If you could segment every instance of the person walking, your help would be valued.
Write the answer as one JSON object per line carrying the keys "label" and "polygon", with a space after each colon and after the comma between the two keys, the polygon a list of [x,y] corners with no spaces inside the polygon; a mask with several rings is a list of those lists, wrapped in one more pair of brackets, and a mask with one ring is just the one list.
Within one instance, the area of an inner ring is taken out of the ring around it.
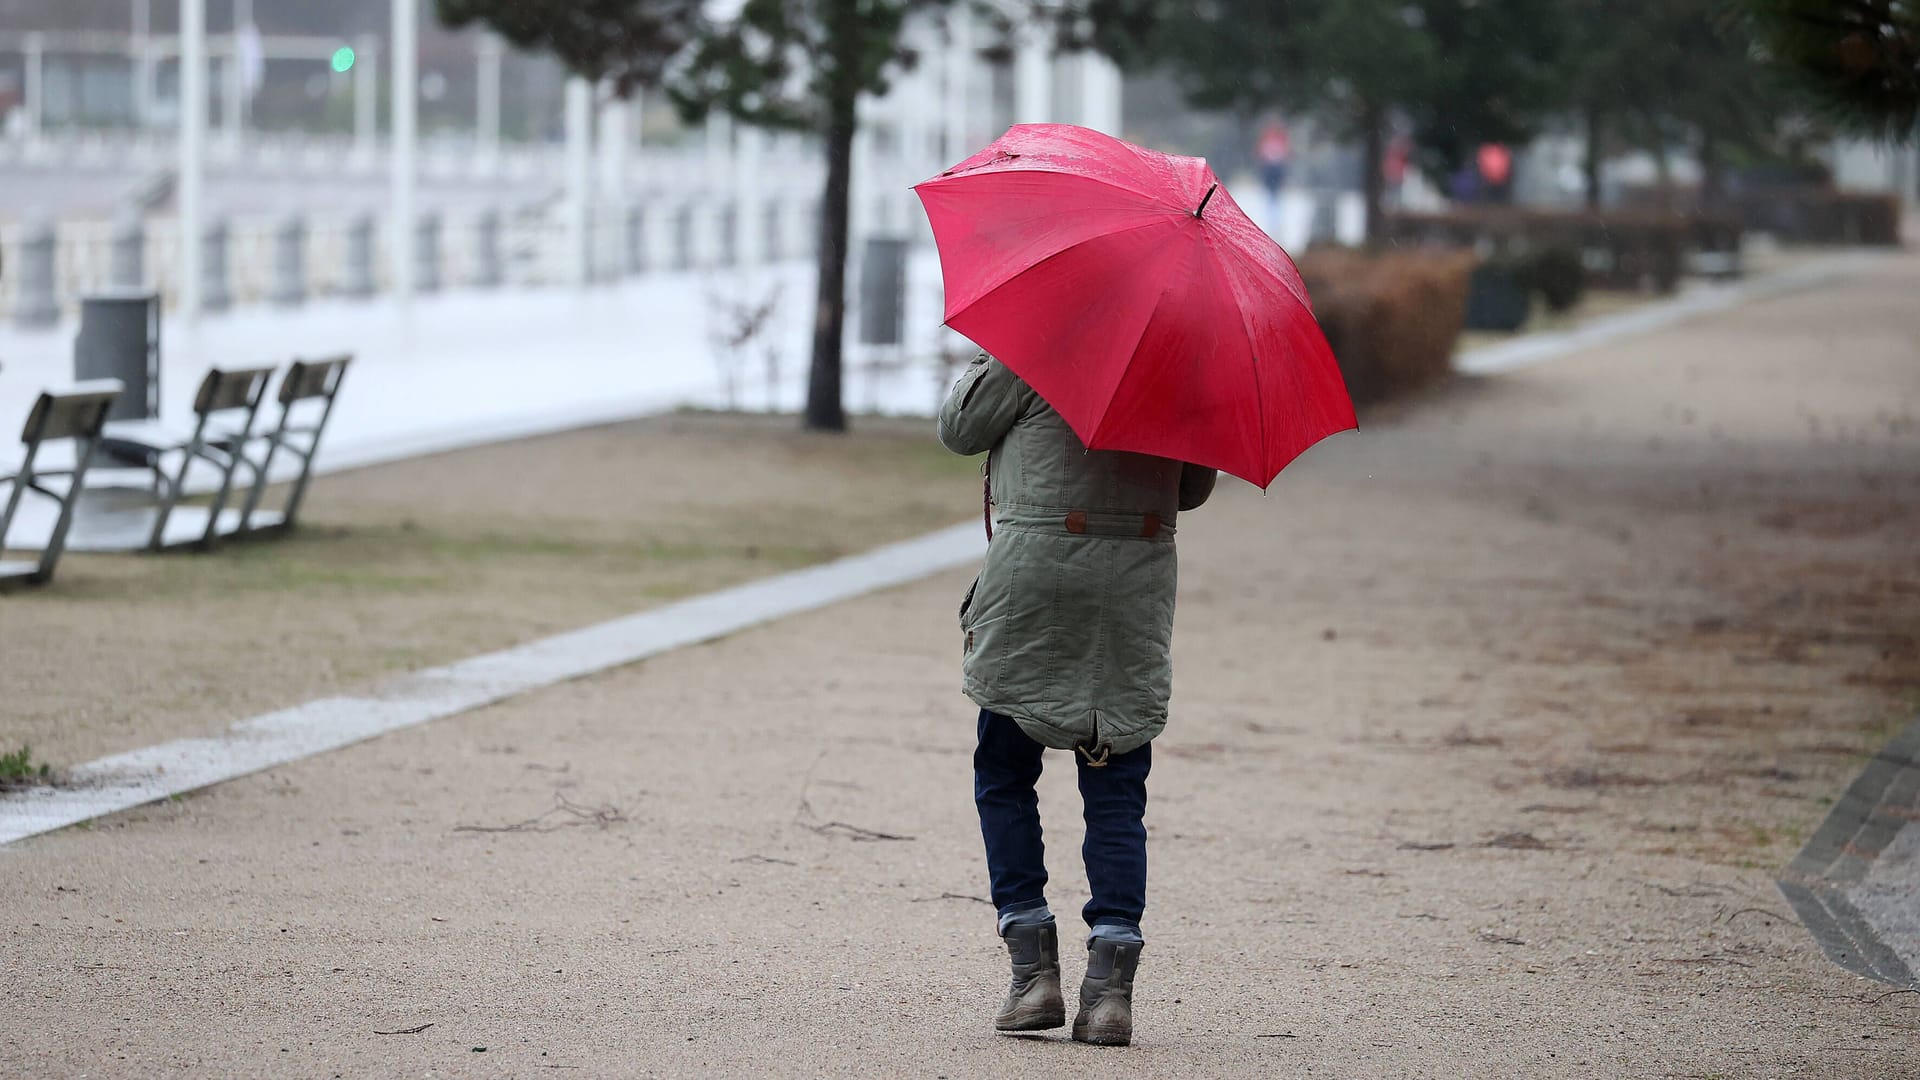
{"label": "person walking", "polygon": [[1086,822],[1088,960],[1072,1036],[1096,1044],[1130,1044],[1147,880],[1145,810],[1152,741],[1167,725],[1176,583],[1177,515],[1206,503],[1222,470],[1265,489],[1300,453],[1358,422],[1336,360],[1311,311],[1304,281],[1279,245],[1247,216],[1203,159],[1168,155],[1072,124],[1022,124],[941,174],[915,186],[940,251],[946,325],[983,349],[952,389],[938,417],[941,442],[958,454],[987,454],[988,549],[981,573],[961,606],[964,690],[980,709],[974,758],[975,791],[998,926],[1012,962],[1012,982],[994,1024],[1001,1031],[1043,1030],[1065,1024],[1056,926],[1044,893],[1048,878],[1035,789],[1045,749],[1073,754]]}
{"label": "person walking", "polygon": [[962,605],[964,691],[979,707],[973,785],[1000,934],[1011,956],[1012,982],[994,1023],[1001,1032],[1046,1030],[1066,1024],[1056,924],[1044,892],[1048,879],[1035,789],[1045,749],[1068,750],[1075,761],[1087,828],[1082,853],[1092,896],[1085,906],[1088,958],[1071,1037],[1092,1044],[1127,1045],[1132,1039],[1132,989],[1142,947],[1147,875],[1145,813],[1152,741],[1167,724],[1176,582],[1176,516],[1203,504],[1215,488],[1216,470],[1143,454],[1087,449],[1062,416],[1014,372],[983,351],[958,380],[938,417],[941,442],[955,454],[986,454],[989,546],[982,571]]}

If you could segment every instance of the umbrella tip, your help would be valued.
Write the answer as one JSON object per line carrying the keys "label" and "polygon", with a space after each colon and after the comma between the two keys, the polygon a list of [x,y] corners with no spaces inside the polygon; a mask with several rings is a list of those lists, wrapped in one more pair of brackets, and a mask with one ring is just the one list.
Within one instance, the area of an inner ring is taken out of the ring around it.
{"label": "umbrella tip", "polygon": [[1193,216],[1197,219],[1201,218],[1206,207],[1217,190],[1219,186],[1217,183],[1211,186],[1199,205],[1193,213]]}

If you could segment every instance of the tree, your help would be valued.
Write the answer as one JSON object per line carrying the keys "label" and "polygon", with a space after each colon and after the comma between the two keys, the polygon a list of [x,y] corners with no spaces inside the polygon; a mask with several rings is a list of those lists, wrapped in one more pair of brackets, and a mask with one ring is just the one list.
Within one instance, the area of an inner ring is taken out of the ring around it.
{"label": "tree", "polygon": [[617,97],[629,97],[635,90],[660,86],[670,63],[690,45],[705,25],[700,0],[435,0],[437,15],[446,26],[458,28],[482,22],[519,47],[551,53],[573,73],[596,83],[609,79]]}
{"label": "tree", "polygon": [[1746,22],[1762,55],[1784,72],[1823,116],[1846,129],[1899,142],[1913,137],[1920,122],[1920,0],[1745,0]]}
{"label": "tree", "polygon": [[841,431],[847,426],[842,399],[843,334],[849,235],[852,151],[860,96],[886,92],[890,74],[914,63],[917,57],[901,42],[901,31],[915,11],[943,6],[946,0],[747,0],[734,19],[711,27],[696,42],[687,65],[669,85],[669,92],[690,121],[718,110],[760,127],[817,133],[823,140],[827,162],[818,251],[819,278],[805,423],[812,430]]}
{"label": "tree", "polygon": [[1565,108],[1579,118],[1585,141],[1586,194],[1589,207],[1600,205],[1599,172],[1610,143],[1636,145],[1653,152],[1665,168],[1667,147],[1676,140],[1693,144],[1703,167],[1703,196],[1710,200],[1718,195],[1724,157],[1734,147],[1754,156],[1772,153],[1779,120],[1788,110],[1735,19],[1730,17],[1723,0],[1645,0],[1625,12],[1618,0],[1561,0],[1553,16],[1562,21],[1568,35],[1563,56]]}
{"label": "tree", "polygon": [[1560,26],[1541,17],[1533,0],[1217,0],[1201,6],[1176,0],[1083,0],[1063,22],[1089,24],[1088,40],[1120,59],[1164,64],[1173,71],[1195,106],[1252,109],[1278,106],[1327,118],[1346,134],[1360,139],[1368,232],[1372,236],[1380,223],[1384,191],[1381,169],[1390,124],[1397,113],[1413,121],[1421,165],[1441,176],[1465,161],[1481,142],[1523,140],[1547,114]]}

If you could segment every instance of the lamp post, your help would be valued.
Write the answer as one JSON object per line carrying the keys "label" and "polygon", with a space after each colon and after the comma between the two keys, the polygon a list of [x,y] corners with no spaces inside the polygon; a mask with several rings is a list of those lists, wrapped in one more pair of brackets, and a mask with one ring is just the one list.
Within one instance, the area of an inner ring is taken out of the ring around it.
{"label": "lamp post", "polygon": [[206,0],[180,0],[180,80],[177,197],[178,210],[179,304],[182,315],[191,324],[199,318],[202,299],[202,254],[204,175],[208,96],[206,21]]}
{"label": "lamp post", "polygon": [[414,229],[417,216],[417,46],[418,0],[392,0],[391,44],[393,52],[391,73],[392,121],[390,256],[395,293],[403,307],[412,301],[415,281]]}

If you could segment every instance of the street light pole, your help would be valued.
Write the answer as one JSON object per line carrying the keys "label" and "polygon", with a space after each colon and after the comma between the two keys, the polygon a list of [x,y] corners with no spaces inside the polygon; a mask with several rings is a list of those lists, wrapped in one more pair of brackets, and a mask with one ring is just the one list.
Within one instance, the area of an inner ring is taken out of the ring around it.
{"label": "street light pole", "polygon": [[204,167],[208,96],[206,21],[206,0],[181,0],[180,31],[179,155],[177,185],[179,265],[179,310],[190,325],[197,321],[201,306]]}
{"label": "street light pole", "polygon": [[577,75],[567,79],[565,94],[566,275],[569,284],[583,286],[591,280],[588,259],[588,230],[592,184],[591,159],[593,98],[592,84]]}
{"label": "street light pole", "polygon": [[354,136],[354,151],[358,167],[371,169],[376,161],[376,143],[378,132],[378,46],[376,37],[370,34],[361,36],[355,43],[356,62],[353,68]]}
{"label": "street light pole", "polygon": [[237,157],[241,141],[242,103],[244,96],[245,73],[242,58],[242,6],[245,0],[234,0],[232,24],[227,40],[227,50],[222,62],[221,125],[222,144],[227,152]]}
{"label": "street light pole", "polygon": [[476,48],[476,139],[481,170],[490,173],[496,165],[500,148],[503,47],[501,40],[490,32],[480,35]]}
{"label": "street light pole", "polygon": [[392,70],[391,85],[392,107],[392,191],[391,256],[395,292],[403,306],[411,302],[414,291],[414,269],[413,232],[417,215],[417,42],[418,0],[392,0]]}
{"label": "street light pole", "polygon": [[23,47],[23,64],[25,69],[23,83],[23,105],[26,117],[28,138],[36,141],[41,133],[44,104],[45,35],[38,30],[25,35]]}
{"label": "street light pole", "polygon": [[951,41],[946,52],[947,84],[945,88],[946,97],[945,138],[942,155],[945,164],[958,162],[968,153],[971,115],[970,77],[974,60],[972,45],[972,15],[963,6],[950,15]]}
{"label": "street light pole", "polygon": [[130,43],[130,53],[132,82],[131,91],[133,115],[136,128],[142,130],[150,126],[153,97],[153,63],[151,45],[151,0],[132,0],[132,39]]}

